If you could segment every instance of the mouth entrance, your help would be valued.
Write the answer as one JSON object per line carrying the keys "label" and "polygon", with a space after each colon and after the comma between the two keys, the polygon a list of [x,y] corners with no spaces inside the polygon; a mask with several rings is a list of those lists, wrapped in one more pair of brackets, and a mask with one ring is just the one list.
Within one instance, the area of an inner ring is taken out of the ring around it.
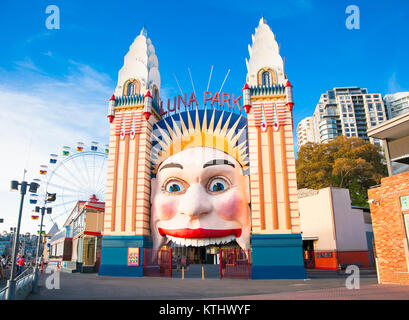
{"label": "mouth entrance", "polygon": [[236,238],[234,235],[226,236],[227,237],[209,238],[179,238],[166,235],[167,240],[168,238],[167,245],[168,245],[172,247],[203,247],[215,245],[221,245],[233,242],[235,242]]}
{"label": "mouth entrance", "polygon": [[209,229],[199,228],[191,229],[187,228],[179,229],[171,229],[157,228],[161,236],[184,239],[204,239],[221,238],[225,238],[233,236],[235,238],[239,238],[241,235],[242,229]]}

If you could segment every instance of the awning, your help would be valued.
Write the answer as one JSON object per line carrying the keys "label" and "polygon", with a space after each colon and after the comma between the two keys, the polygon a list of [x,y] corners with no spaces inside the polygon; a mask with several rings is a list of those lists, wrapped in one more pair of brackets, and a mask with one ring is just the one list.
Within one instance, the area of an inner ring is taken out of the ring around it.
{"label": "awning", "polygon": [[318,237],[310,237],[302,236],[302,240],[307,241],[312,241],[317,240],[320,238]]}

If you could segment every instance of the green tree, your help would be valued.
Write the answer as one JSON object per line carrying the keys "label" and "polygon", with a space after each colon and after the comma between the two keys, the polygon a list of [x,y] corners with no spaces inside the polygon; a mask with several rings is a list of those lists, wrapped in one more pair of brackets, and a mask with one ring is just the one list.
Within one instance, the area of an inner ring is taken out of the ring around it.
{"label": "green tree", "polygon": [[372,186],[379,184],[381,178],[387,175],[387,170],[381,148],[373,145],[365,140],[355,137],[347,138],[341,135],[336,138],[327,144],[322,144],[308,143],[302,146],[299,150],[296,162],[297,178],[297,182],[298,188],[320,189],[327,187],[335,187],[346,188],[350,190],[352,205],[367,206],[367,190]]}

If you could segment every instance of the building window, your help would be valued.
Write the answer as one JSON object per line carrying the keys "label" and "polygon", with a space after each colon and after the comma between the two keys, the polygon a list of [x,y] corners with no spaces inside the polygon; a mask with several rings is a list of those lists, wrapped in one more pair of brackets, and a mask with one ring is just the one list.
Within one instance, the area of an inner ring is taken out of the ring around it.
{"label": "building window", "polygon": [[135,85],[132,81],[132,83],[129,83],[127,87],[127,95],[132,96],[135,94]]}
{"label": "building window", "polygon": [[155,105],[159,105],[159,91],[157,87],[155,85],[153,88],[153,101],[157,104]]}
{"label": "building window", "polygon": [[261,86],[270,87],[275,84],[277,83],[276,74],[274,70],[267,68],[262,68],[258,73],[258,85]]}
{"label": "building window", "polygon": [[127,81],[124,86],[124,90],[123,95],[126,96],[131,96],[139,94],[139,85],[138,81],[134,80],[135,79],[131,79]]}
{"label": "building window", "polygon": [[271,85],[271,76],[270,72],[266,71],[265,70],[262,74],[262,85],[268,87],[272,86]]}

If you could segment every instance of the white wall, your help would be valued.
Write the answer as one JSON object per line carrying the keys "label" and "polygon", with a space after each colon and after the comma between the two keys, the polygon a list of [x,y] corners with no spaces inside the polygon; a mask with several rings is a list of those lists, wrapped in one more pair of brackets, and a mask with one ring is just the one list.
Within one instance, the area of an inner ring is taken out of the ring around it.
{"label": "white wall", "polygon": [[336,251],[336,243],[333,225],[332,213],[330,197],[330,188],[326,188],[318,191],[315,195],[299,198],[299,208],[302,234],[303,238],[318,237],[318,239],[315,243],[314,251],[324,250]]}
{"label": "white wall", "polygon": [[336,231],[337,245],[337,251],[367,251],[368,249],[366,235],[367,228],[364,222],[363,211],[359,209],[352,209],[349,191],[348,189],[332,188],[332,193]]}

